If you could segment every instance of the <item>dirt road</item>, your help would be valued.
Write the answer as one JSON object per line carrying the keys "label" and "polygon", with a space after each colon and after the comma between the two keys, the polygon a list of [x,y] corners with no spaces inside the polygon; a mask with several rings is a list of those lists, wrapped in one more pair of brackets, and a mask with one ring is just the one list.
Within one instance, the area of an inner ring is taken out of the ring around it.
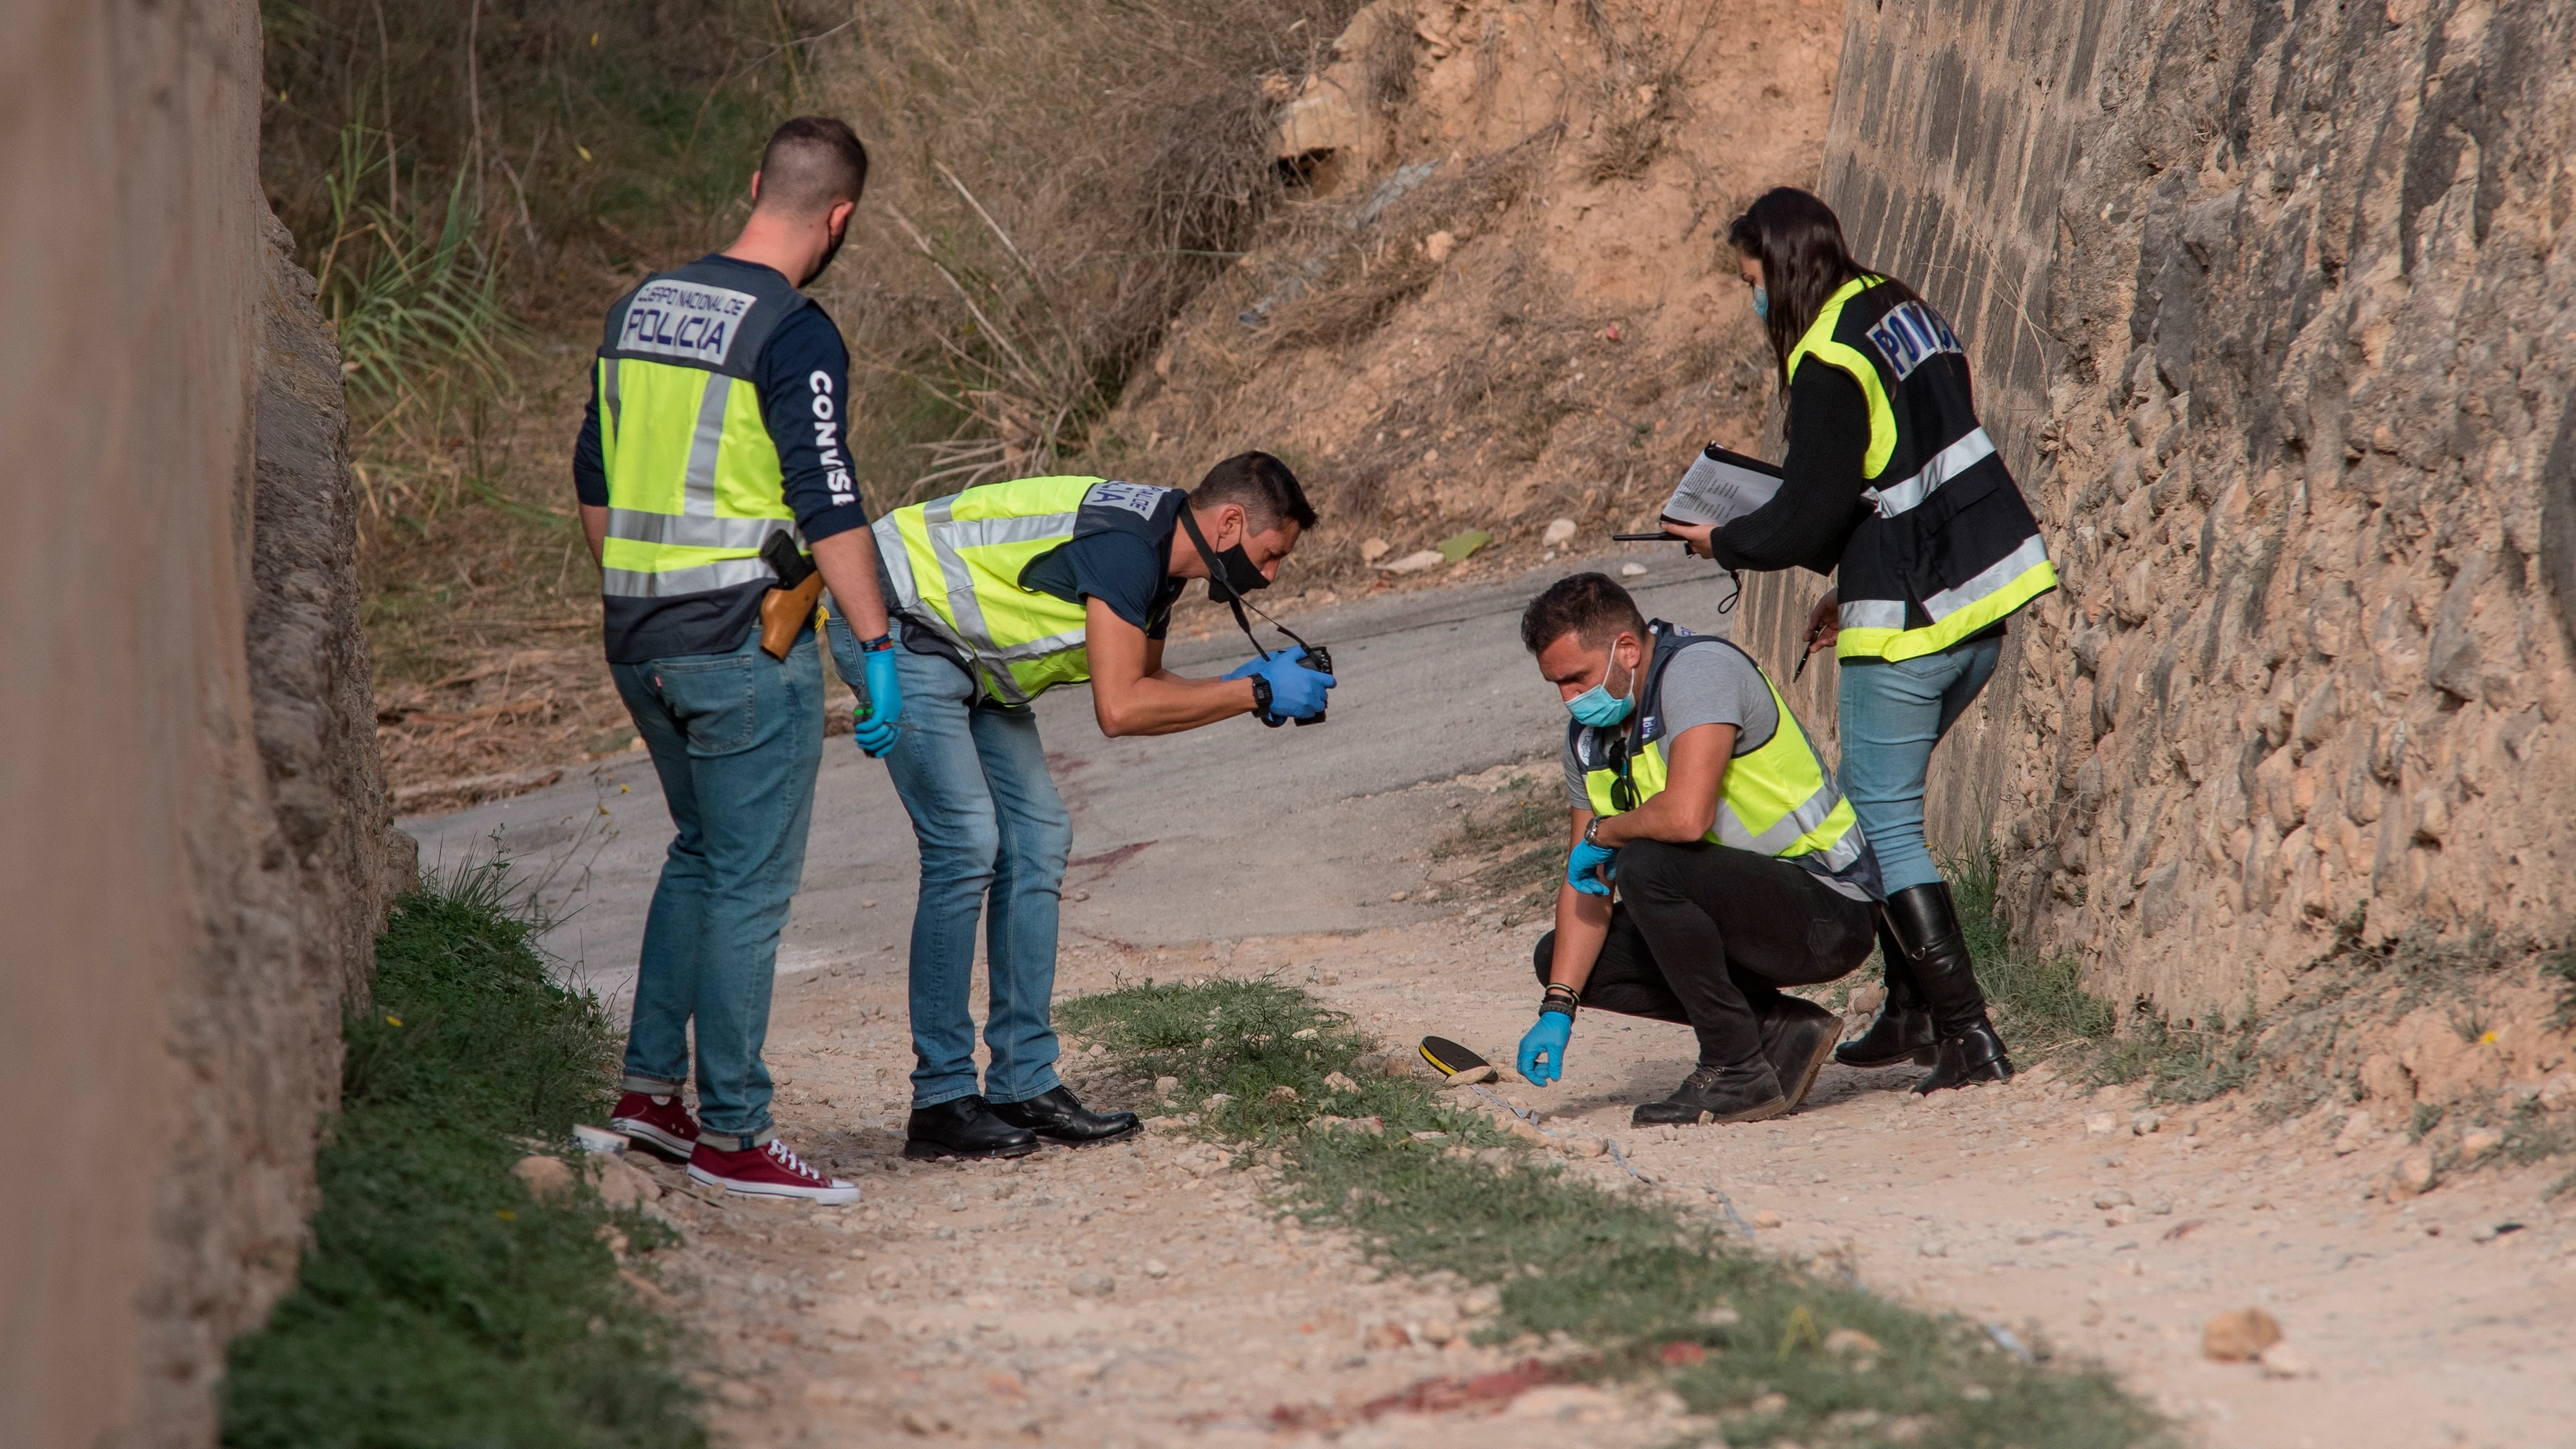
{"label": "dirt road", "polygon": [[[1269,1443],[1332,1431],[1346,1444],[1414,1442],[1471,1431],[1495,1442],[1615,1444],[1666,1442],[1717,1431],[1643,1389],[1624,1395],[1496,1378],[1549,1345],[1466,1346],[1482,1305],[1455,1283],[1380,1280],[1349,1244],[1284,1227],[1261,1207],[1261,1183],[1168,1126],[1133,1144],[978,1167],[901,1164],[908,839],[880,772],[837,741],[773,1020],[781,1121],[790,1140],[865,1187],[852,1210],[785,1209],[695,1197],[665,1168],[661,1206],[684,1227],[668,1278],[724,1373],[715,1422],[728,1443],[788,1445],[897,1434],[964,1443]],[[1662,1092],[1688,1067],[1683,1029],[1589,1013],[1577,1028],[1564,1085],[1507,1090],[1562,1124],[1615,1136],[1659,1190],[1698,1210],[1734,1210],[1767,1249],[1826,1260],[1883,1293],[1969,1315],[2106,1362],[2210,1445],[2566,1445],[2576,1323],[2576,1224],[2541,1196],[2556,1168],[2486,1170],[2401,1205],[2363,1194],[2385,1179],[2402,1134],[2335,1151],[2320,1117],[2272,1125],[2229,1103],[2174,1110],[2141,1135],[2136,1100],[2035,1070],[2014,1084],[1917,1103],[1901,1076],[1828,1069],[1806,1111],[1759,1127],[1632,1133],[1627,1104]],[[1532,923],[1515,926],[1441,882],[1428,850],[1460,809],[1548,747],[1558,717],[1509,635],[1524,580],[1354,607],[1318,621],[1346,681],[1327,728],[1297,731],[1224,728],[1167,741],[1101,741],[1077,691],[1049,697],[1044,724],[1078,822],[1061,989],[1070,995],[1145,976],[1281,973],[1398,1043],[1435,1029],[1502,1056],[1527,1023]],[[663,835],[647,771],[626,769],[606,781],[415,825],[432,854],[457,855],[500,823],[540,859],[604,818],[616,832],[555,888],[581,909],[553,943],[611,991],[622,981]],[[2279,1318],[2306,1371],[2286,1378],[2202,1358],[2200,1327],[2212,1313],[2259,1304]],[[1648,609],[1698,624],[1711,597],[1705,571],[1665,561],[1644,584]],[[1218,637],[1174,650],[1179,659],[1229,660],[1237,648]],[[1615,1177],[1606,1157],[1569,1169]]]}

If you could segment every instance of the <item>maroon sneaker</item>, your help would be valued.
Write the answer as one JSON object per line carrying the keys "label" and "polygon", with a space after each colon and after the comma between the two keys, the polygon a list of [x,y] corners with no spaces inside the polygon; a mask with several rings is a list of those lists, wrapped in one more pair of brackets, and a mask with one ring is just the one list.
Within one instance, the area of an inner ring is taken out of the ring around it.
{"label": "maroon sneaker", "polygon": [[694,1181],[723,1188],[734,1194],[796,1198],[829,1205],[856,1203],[861,1196],[858,1187],[843,1179],[827,1178],[800,1160],[783,1142],[774,1139],[765,1145],[737,1152],[719,1151],[702,1142],[695,1147],[688,1166],[688,1174]]}
{"label": "maroon sneaker", "polygon": [[651,1095],[629,1091],[621,1096],[610,1118],[610,1127],[647,1149],[678,1163],[688,1161],[695,1149],[700,1127],[676,1095]]}

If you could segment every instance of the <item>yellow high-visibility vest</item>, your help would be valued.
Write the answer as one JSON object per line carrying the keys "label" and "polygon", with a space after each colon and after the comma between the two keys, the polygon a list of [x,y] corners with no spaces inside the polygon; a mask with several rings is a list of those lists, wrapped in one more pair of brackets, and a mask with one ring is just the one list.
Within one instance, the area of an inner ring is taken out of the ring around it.
{"label": "yellow high-visibility vest", "polygon": [[[1769,676],[1755,664],[1774,702],[1778,722],[1772,737],[1758,748],[1729,760],[1721,785],[1721,799],[1707,841],[1792,861],[1840,876],[1863,859],[1867,848],[1854,811]],[[1654,650],[1632,719],[1606,728],[1572,724],[1569,739],[1584,774],[1586,796],[1596,816],[1618,815],[1613,790],[1624,773],[1633,782],[1637,806],[1663,791],[1669,779],[1660,725],[1661,686],[1666,667],[1685,647],[1735,647],[1731,642],[1657,621],[1650,625]]]}
{"label": "yellow high-visibility vest", "polygon": [[609,520],[602,551],[603,592],[613,598],[657,599],[770,582],[775,576],[758,552],[772,534],[796,530],[784,492],[780,456],[763,417],[755,376],[761,349],[778,324],[808,303],[776,273],[698,263],[650,278],[612,308],[598,361],[600,435],[609,496]]}
{"label": "yellow high-visibility vest", "polygon": [[893,607],[909,621],[928,629],[970,662],[988,696],[1004,704],[1023,705],[1053,686],[1089,679],[1086,605],[1022,585],[1022,574],[1036,559],[1072,540],[1086,500],[1150,515],[1168,489],[1067,474],[974,486],[956,495],[894,510],[874,523]]}

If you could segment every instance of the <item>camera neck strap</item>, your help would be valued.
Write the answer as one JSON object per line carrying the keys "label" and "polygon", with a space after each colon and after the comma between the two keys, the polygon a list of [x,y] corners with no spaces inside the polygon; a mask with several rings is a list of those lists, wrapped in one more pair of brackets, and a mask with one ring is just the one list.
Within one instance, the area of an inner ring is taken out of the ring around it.
{"label": "camera neck strap", "polygon": [[1185,497],[1178,510],[1178,520],[1196,552],[1209,569],[1210,594],[1228,604],[1234,619],[1261,659],[1266,660],[1272,656],[1251,629],[1246,613],[1247,608],[1302,649],[1312,652],[1312,646],[1293,631],[1254,605],[1228,580],[1225,566],[1205,538],[1194,517],[1193,510]]}

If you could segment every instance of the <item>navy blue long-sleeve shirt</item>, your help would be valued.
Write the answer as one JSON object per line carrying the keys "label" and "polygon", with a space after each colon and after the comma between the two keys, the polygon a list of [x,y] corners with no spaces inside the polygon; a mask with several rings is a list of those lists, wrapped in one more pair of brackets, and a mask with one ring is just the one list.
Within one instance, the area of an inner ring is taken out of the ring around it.
{"label": "navy blue long-sleeve shirt", "polygon": [[1869,481],[1862,472],[1870,436],[1868,404],[1857,382],[1839,368],[1818,364],[1801,367],[1789,389],[1783,483],[1769,502],[1722,527],[1712,539],[1714,559],[1726,568],[1763,571],[1802,567],[1830,577],[1837,569],[1842,550],[1866,508],[1861,496]]}
{"label": "navy blue long-sleeve shirt", "polygon": [[[754,379],[766,428],[779,454],[784,496],[808,545],[870,523],[846,440],[849,355],[836,325],[819,304],[808,302],[773,331],[760,356]],[[610,662],[629,663],[681,653],[723,653],[739,647],[754,623],[766,583],[662,600],[613,627],[607,643]],[[572,469],[579,502],[601,508],[610,502],[601,435],[597,367],[593,365],[591,395],[575,445]],[[706,264],[776,273],[758,264],[718,255],[704,259]]]}

